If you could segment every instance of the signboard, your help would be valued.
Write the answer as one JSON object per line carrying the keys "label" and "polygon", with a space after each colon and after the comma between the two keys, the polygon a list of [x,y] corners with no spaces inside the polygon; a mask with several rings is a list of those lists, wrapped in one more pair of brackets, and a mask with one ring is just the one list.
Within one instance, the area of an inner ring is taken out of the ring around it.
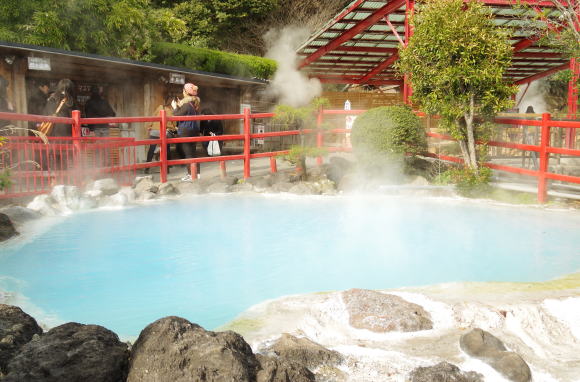
{"label": "signboard", "polygon": [[185,84],[185,76],[184,74],[176,73],[170,73],[169,76],[169,83],[183,85]]}
{"label": "signboard", "polygon": [[28,57],[28,69],[31,70],[47,71],[51,71],[51,65],[50,58],[34,57]]}

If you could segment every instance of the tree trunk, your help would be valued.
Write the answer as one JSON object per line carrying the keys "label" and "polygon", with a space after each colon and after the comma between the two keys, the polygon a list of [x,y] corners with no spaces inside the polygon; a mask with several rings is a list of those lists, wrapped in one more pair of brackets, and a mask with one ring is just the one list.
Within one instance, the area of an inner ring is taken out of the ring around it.
{"label": "tree trunk", "polygon": [[476,171],[478,170],[477,155],[475,142],[475,138],[473,122],[474,120],[475,108],[474,95],[470,95],[470,109],[468,114],[467,112],[464,116],[466,124],[467,138],[467,150],[469,154],[469,167]]}
{"label": "tree trunk", "polygon": [[463,158],[467,166],[471,167],[470,160],[469,152],[468,152],[466,140],[462,139],[458,141],[459,143]]}
{"label": "tree trunk", "polygon": [[306,157],[301,155],[296,165],[296,174],[301,181],[305,181],[307,178]]}

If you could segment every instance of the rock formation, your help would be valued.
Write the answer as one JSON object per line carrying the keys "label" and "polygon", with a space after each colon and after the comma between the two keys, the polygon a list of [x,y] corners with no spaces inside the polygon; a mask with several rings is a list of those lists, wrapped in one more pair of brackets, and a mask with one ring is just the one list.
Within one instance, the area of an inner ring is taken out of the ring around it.
{"label": "rock formation", "polygon": [[5,214],[4,213],[0,213],[0,242],[8,239],[18,234],[12,222],[9,217]]}
{"label": "rock formation", "polygon": [[29,342],[8,362],[7,369],[8,373],[1,382],[49,382],[66,381],[119,382],[124,381],[126,376],[129,353],[125,343],[120,342],[116,334],[103,327],[95,325],[84,325],[76,323],[68,323],[52,329],[40,337]]}
{"label": "rock formation", "polygon": [[518,382],[527,382],[531,381],[531,370],[527,364],[518,354],[508,351],[502,341],[491,334],[481,329],[477,328],[465,334],[460,339],[460,347],[468,355],[481,360],[487,363],[511,381]]}
{"label": "rock formation", "polygon": [[42,334],[42,330],[37,323],[35,319],[24,312],[18,307],[8,305],[0,304],[0,376],[5,373],[8,362],[20,349],[24,345],[30,341],[34,335]]}
{"label": "rock formation", "polygon": [[351,326],[360,329],[366,329],[375,332],[386,332],[395,331],[408,332],[432,329],[433,323],[429,313],[424,310],[421,306],[409,302],[397,296],[378,292],[370,290],[352,289],[342,293],[343,300],[349,313]]}
{"label": "rock formation", "polygon": [[465,373],[463,372],[456,366],[447,362],[441,362],[433,366],[425,367],[419,367],[413,370],[409,376],[409,382],[434,382],[438,381],[443,382],[447,381],[452,382],[483,382],[485,378],[480,374],[472,371]]}

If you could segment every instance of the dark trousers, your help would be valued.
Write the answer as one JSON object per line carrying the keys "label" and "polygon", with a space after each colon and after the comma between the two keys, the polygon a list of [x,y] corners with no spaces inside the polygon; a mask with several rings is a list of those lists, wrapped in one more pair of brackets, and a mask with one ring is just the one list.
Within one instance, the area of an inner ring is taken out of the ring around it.
{"label": "dark trousers", "polygon": [[[187,142],[185,143],[181,143],[177,145],[177,151],[180,156],[184,159],[193,158],[196,156],[196,151],[197,143],[193,142]],[[178,131],[179,137],[194,137],[200,135],[200,131],[198,126],[196,127],[178,127]],[[191,174],[191,169],[190,164],[186,166],[188,174]],[[197,174],[200,175],[200,163],[197,166]]]}

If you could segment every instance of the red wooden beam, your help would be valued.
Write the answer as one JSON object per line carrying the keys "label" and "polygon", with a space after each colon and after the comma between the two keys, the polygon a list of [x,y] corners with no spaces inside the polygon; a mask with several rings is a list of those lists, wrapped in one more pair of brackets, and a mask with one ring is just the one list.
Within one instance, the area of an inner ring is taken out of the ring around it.
{"label": "red wooden beam", "polygon": [[361,78],[360,83],[366,83],[372,78],[383,71],[385,69],[393,64],[399,58],[398,53],[393,55],[378,65],[376,67],[363,77]]}
{"label": "red wooden beam", "polygon": [[351,39],[361,32],[365,30],[390,13],[399,8],[405,3],[405,0],[393,0],[377,10],[372,14],[341,35],[331,41],[325,46],[321,47],[309,56],[305,58],[299,66],[299,68],[303,68],[327,53],[335,49]]}
{"label": "red wooden beam", "polygon": [[550,75],[559,71],[569,68],[569,63],[568,63],[561,65],[540,73],[524,78],[513,83],[516,85],[520,85],[525,84]]}
{"label": "red wooden beam", "polygon": [[334,49],[335,51],[358,52],[381,53],[389,54],[394,53],[395,53],[399,50],[396,48],[387,48],[373,47],[351,46],[341,46]]}
{"label": "red wooden beam", "polygon": [[527,58],[563,58],[561,54],[560,53],[542,52],[516,52],[515,54],[514,52],[514,57]]}

